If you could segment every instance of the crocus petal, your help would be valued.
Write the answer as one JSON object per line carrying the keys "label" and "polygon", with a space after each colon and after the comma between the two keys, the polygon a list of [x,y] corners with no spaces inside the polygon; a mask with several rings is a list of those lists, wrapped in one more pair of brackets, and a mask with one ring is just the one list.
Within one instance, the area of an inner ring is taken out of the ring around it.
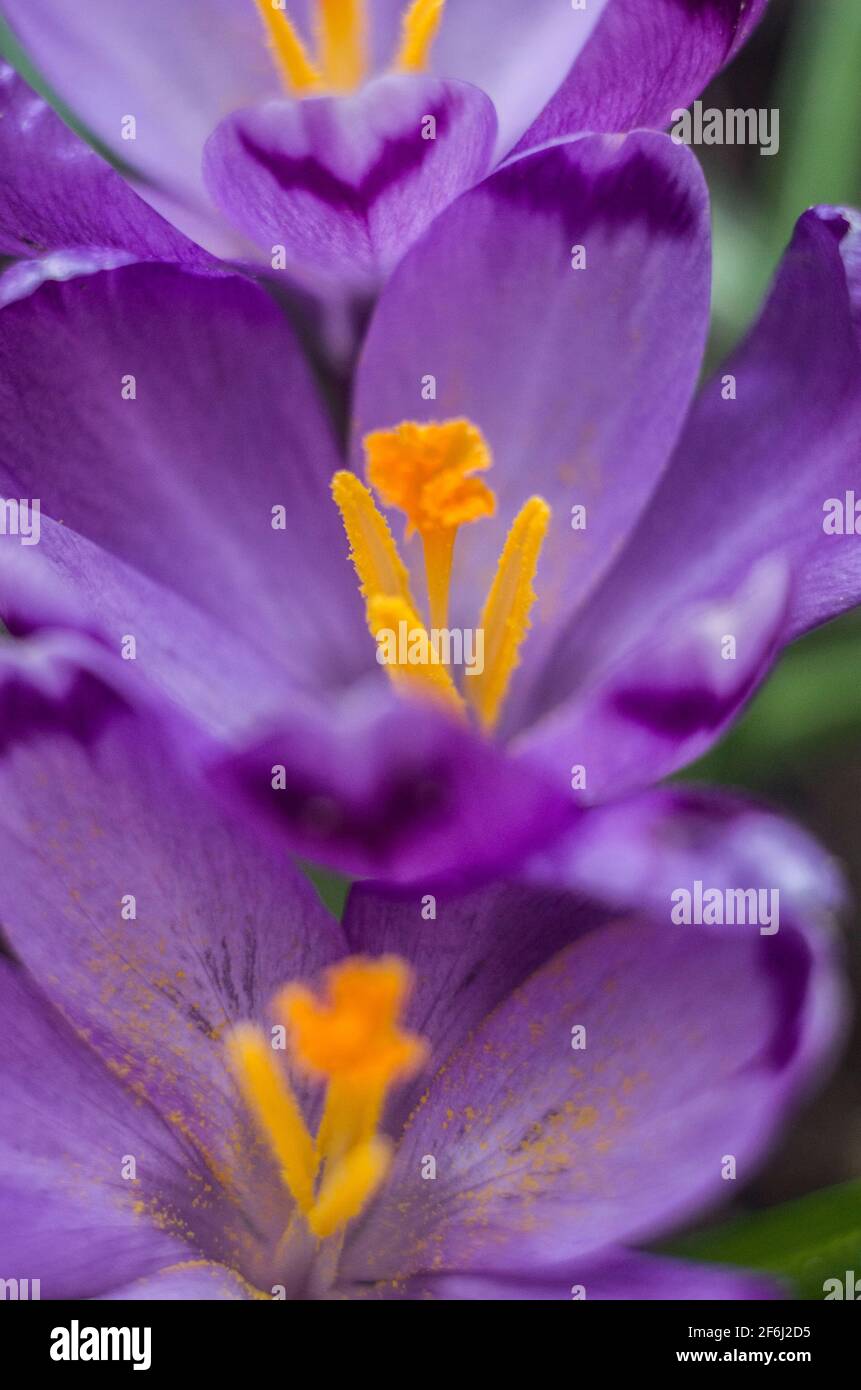
{"label": "crocus petal", "polygon": [[4,753],[16,743],[27,741],[47,731],[70,737],[87,746],[100,735],[106,724],[129,707],[128,701],[110,681],[108,673],[113,664],[100,647],[78,632],[59,631],[32,643],[0,641],[0,753]]}
{"label": "crocus petal", "polygon": [[[159,654],[178,664],[207,656],[201,621],[190,630],[188,651],[183,650],[182,604],[189,605],[239,639],[253,653],[244,688],[251,711],[284,687],[291,671],[304,682],[333,683],[368,662],[361,601],[344,551],[343,533],[327,489],[338,459],[310,375],[288,325],[267,294],[238,276],[193,274],[168,266],[141,264],[63,284],[47,284],[0,314],[2,453],[0,492],[7,497],[40,498],[44,525],[38,553],[51,563],[90,621],[106,621],[106,638],[117,651],[125,634],[135,636],[152,680],[160,681]],[[170,602],[174,624],[167,642],[160,593],[165,589],[182,602]],[[219,685],[218,661],[209,660],[197,675]],[[284,508],[285,529],[276,529],[277,508]],[[34,402],[22,418],[20,400]],[[127,584],[129,567],[139,576]]]}
{"label": "crocus petal", "polygon": [[[91,1297],[183,1258],[184,1246],[165,1221],[156,1226],[143,1210],[156,1188],[163,1194],[165,1216],[173,1200],[183,1210],[188,1204],[187,1192],[200,1166],[177,1133],[171,1131],[147,1105],[142,1105],[44,999],[23,971],[0,959],[0,996],[4,1023],[0,1043],[0,1227],[4,1276],[41,1280],[41,1298]],[[135,1160],[137,1178],[123,1178],[129,1157]]]}
{"label": "crocus petal", "polygon": [[767,0],[647,0],[610,0],[591,38],[563,84],[522,139],[521,148],[528,149],[546,140],[578,131],[621,131],[643,126],[662,127],[668,124],[675,110],[687,107],[746,41],[763,14]]}
{"label": "crocus petal", "polygon": [[102,1296],[106,1300],[153,1301],[242,1301],[255,1297],[254,1292],[236,1272],[223,1266],[204,1261],[188,1261],[175,1268],[168,1268],[148,1278],[141,1279]]}
{"label": "crocus petal", "polygon": [[531,712],[555,704],[553,712],[530,727],[520,744],[536,762],[561,776],[576,765],[582,769],[580,800],[594,803],[658,779],[699,756],[730,723],[770,669],[778,653],[789,606],[789,576],[786,564],[774,558],[762,561],[724,601],[693,601],[679,606],[671,623],[663,624],[567,703],[561,693],[576,679],[576,648],[561,640],[532,692]]}
{"label": "crocus petal", "polygon": [[[607,908],[599,904],[599,896],[578,902],[558,887],[575,878],[570,849],[562,866],[551,860],[529,861],[531,883],[517,884],[506,882],[465,894],[437,890],[428,898],[422,885],[400,890],[373,883],[352,885],[341,922],[352,953],[392,953],[410,960],[415,979],[410,1007],[412,1027],[427,1041],[434,1059],[449,1057],[483,1021],[553,955],[607,922]],[[388,1116],[394,1131],[406,1119],[419,1093],[408,1089]],[[555,874],[556,888],[546,887]],[[427,1079],[421,1079],[418,1084],[423,1091]]]}
{"label": "crocus petal", "polygon": [[[684,641],[674,635],[691,612],[737,613],[714,637],[712,652],[718,666],[731,666],[753,678],[736,681],[738,697],[745,699],[756,686],[757,645],[761,678],[779,647],[802,631],[856,604],[861,596],[861,556],[853,530],[855,473],[861,428],[861,344],[858,307],[861,296],[861,232],[858,214],[819,207],[802,216],[762,315],[745,343],[702,391],[670,465],[625,552],[592,600],[562,634],[532,702],[535,713],[557,706],[535,738],[569,748],[562,728],[591,728],[592,714],[573,706],[615,686],[613,671],[632,674],[639,664],[646,687],[656,651],[679,654],[675,678],[668,664],[660,681],[684,703],[691,677]],[[616,708],[612,741],[599,737],[600,793],[638,781],[632,751],[642,742],[646,708],[629,702]],[[723,701],[722,717],[711,719],[701,703],[699,733],[641,764],[642,780],[652,780],[702,752],[732,714],[729,701]],[[754,590],[782,565],[790,581],[782,616],[777,587],[757,618]],[[848,516],[845,535],[824,532],[829,498]],[[741,624],[735,659],[720,656],[721,643],[735,635]],[[722,688],[730,694],[734,678],[726,672]]]}
{"label": "crocus petal", "polygon": [[802,828],[753,801],[712,788],[680,785],[646,791],[592,809],[577,822],[576,830],[530,862],[522,873],[530,882],[549,886],[564,883],[572,890],[606,902],[623,911],[647,909],[659,920],[669,921],[673,893],[700,880],[705,886],[759,888],[778,891],[781,919],[812,920],[835,915],[847,905],[847,887],[837,862]]}
{"label": "crocus petal", "polygon": [[205,180],[213,197],[231,221],[271,258],[276,247],[283,246],[287,263],[299,274],[371,294],[385,275],[441,209],[488,171],[497,127],[492,103],[477,88],[427,77],[388,76],[366,86],[350,97],[271,102],[234,113],[219,125],[207,143],[204,159]]}
{"label": "crocus petal", "polygon": [[[495,464],[487,479],[499,499],[498,519],[463,529],[457,541],[453,623],[474,626],[494,574],[506,529],[530,493],[542,494],[555,512],[540,561],[537,606],[524,665],[516,676],[505,729],[517,726],[519,688],[526,692],[547,641],[609,566],[642,509],[676,441],[698,374],[708,317],[709,257],[707,200],[701,174],[691,155],[660,134],[639,133],[624,139],[586,138],[514,161],[442,213],[395,273],[379,301],[357,373],[355,414],[356,466],[363,434],[407,419],[436,420],[466,416],[483,430]],[[587,529],[572,530],[572,505],[587,507]],[[585,247],[586,269],[572,269],[572,245]],[[423,402],[421,384],[431,375],[436,381],[436,399]]]}
{"label": "crocus petal", "polygon": [[[135,178],[143,196],[157,204],[195,240],[203,239],[216,254],[231,254],[238,246],[215,221],[203,187],[201,167],[202,146],[221,118],[237,108],[278,95],[281,83],[265,42],[264,31],[252,0],[210,0],[205,9],[177,5],[171,0],[152,0],[144,8],[101,0],[72,8],[61,0],[6,0],[2,11],[40,76]],[[128,116],[136,120],[133,140],[126,124]]]}
{"label": "crocus petal", "polygon": [[[703,886],[755,888],[777,893],[780,923],[827,922],[847,906],[846,884],[837,862],[802,828],[752,801],[708,788],[680,786],[654,790],[591,809],[551,847],[534,856],[521,868],[519,884],[504,883],[465,895],[436,890],[429,899],[422,885],[400,890],[371,883],[352,885],[342,921],[351,952],[389,952],[410,958],[416,976],[411,1006],[414,1028],[429,1041],[434,1058],[448,1056],[523,982],[558,952],[605,924],[609,910],[619,913],[646,912],[669,928],[676,889]],[[417,1095],[407,1092],[390,1118],[404,1120]],[[742,936],[756,931],[756,926],[739,926]],[[713,930],[724,935],[734,928],[722,924]]]}
{"label": "crocus petal", "polygon": [[668,1259],[626,1251],[599,1259],[567,1265],[564,1269],[535,1274],[527,1279],[523,1278],[460,1273],[418,1276],[406,1284],[406,1296],[413,1299],[432,1298],[447,1300],[508,1301],[587,1300],[683,1301],[730,1300],[757,1301],[781,1298],[785,1291],[775,1283],[744,1271]]}
{"label": "crocus petal", "polygon": [[272,726],[261,738],[236,751],[213,757],[206,773],[221,795],[242,806],[271,834],[308,859],[323,861],[350,875],[379,877],[402,883],[449,881],[470,884],[516,865],[569,825],[577,812],[564,792],[472,731],[468,726],[427,702],[405,700],[374,684],[360,689],[337,711],[296,712]]}
{"label": "crocus petal", "polygon": [[[429,70],[438,77],[472,84],[488,94],[499,116],[496,150],[498,158],[507,153],[559,87],[592,33],[604,8],[612,0],[590,0],[583,9],[549,0],[467,0],[448,0],[429,58]],[[401,43],[403,18],[412,0],[374,0],[370,6],[369,54],[372,72],[380,74],[390,68]],[[313,42],[316,0],[289,0],[290,15],[306,42]]]}
{"label": "crocus petal", "polygon": [[[431,58],[434,72],[473,83],[491,96],[499,116],[498,155],[508,152],[558,88],[588,40],[605,7],[613,0],[592,0],[583,8],[559,3],[555,0],[530,0],[527,6],[520,0],[449,0]],[[382,9],[406,9],[402,0],[384,0]]]}
{"label": "crocus petal", "polygon": [[[44,675],[39,700],[30,702],[30,722],[21,730],[11,725],[0,767],[3,862],[0,877],[0,915],[10,947],[68,1019],[85,1032],[91,1047],[138,1089],[178,1133],[194,1138],[209,1154],[228,1141],[237,1105],[219,1039],[227,1024],[264,1016],[266,1004],[285,981],[313,974],[342,952],[342,936],[304,877],[280,854],[271,854],[246,827],[224,818],[186,774],[197,755],[187,729],[132,714],[120,697],[104,708],[99,724],[69,737],[67,679],[51,681]],[[23,681],[20,661],[11,666],[17,643],[0,646],[0,710],[8,680]],[[25,644],[40,651],[38,673],[61,666],[61,658],[40,638]],[[90,690],[103,691],[103,673],[92,670]]]}
{"label": "crocus petal", "polygon": [[53,111],[12,69],[0,62],[0,165],[4,169],[0,190],[0,255],[30,259],[62,250],[112,249],[143,260],[154,259],[204,266],[210,259],[162,218],[128,186],[118,173],[68,128]]}
{"label": "crocus petal", "polygon": [[[741,1181],[750,1176],[793,1101],[833,1039],[840,999],[828,946],[791,926],[771,937],[732,935],[629,919],[616,921],[577,940],[539,970],[482,1024],[436,1072],[407,1125],[388,1185],[369,1220],[348,1243],[343,1269],[345,1279],[388,1279],[449,1269],[526,1273],[599,1251],[604,1247],[653,1237],[730,1194],[721,1169],[731,1155]],[[423,1181],[422,1165],[430,1155],[436,1160],[436,1181]],[[573,1050],[575,1025],[585,1028],[585,1048]]]}
{"label": "crocus petal", "polygon": [[[794,597],[785,630],[786,640],[833,617],[861,601],[861,553],[854,533],[831,535],[824,532],[826,501],[834,497],[845,503],[845,492],[856,484],[861,427],[861,213],[823,206],[809,210],[800,218],[763,313],[747,340],[703,391],[643,530],[653,527],[652,546],[661,548],[675,532],[672,548],[663,554],[667,570],[674,569],[683,548],[681,532],[699,541],[684,578],[689,586],[712,594],[722,586],[725,574],[771,548],[791,561]],[[728,373],[735,378],[738,400],[726,401],[722,387]],[[686,518],[683,528],[669,525],[670,492],[674,515]],[[641,553],[643,537],[637,537],[636,556]]]}
{"label": "crocus petal", "polygon": [[46,516],[38,550],[25,550],[13,536],[0,537],[0,613],[9,631],[17,636],[56,632],[58,628],[89,637],[114,656],[131,637],[135,640],[133,668],[143,677],[140,694],[146,699],[149,682],[172,702],[192,712],[202,725],[225,736],[251,727],[273,709],[279,710],[292,693],[276,663],[246,638],[113,554]]}

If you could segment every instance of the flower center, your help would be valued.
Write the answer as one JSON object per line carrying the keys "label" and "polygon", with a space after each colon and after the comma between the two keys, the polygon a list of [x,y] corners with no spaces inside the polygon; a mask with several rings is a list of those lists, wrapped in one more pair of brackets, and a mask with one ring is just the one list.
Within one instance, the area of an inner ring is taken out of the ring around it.
{"label": "flower center", "polygon": [[[463,419],[429,424],[405,422],[394,429],[371,433],[364,439],[367,478],[385,505],[403,511],[407,519],[406,535],[420,534],[423,546],[431,633],[427,632],[410,589],[409,576],[388,525],[367,487],[350,471],[339,471],[332,481],[332,493],[342,517],[366,607],[369,629],[377,642],[403,628],[407,638],[385,668],[394,682],[409,692],[431,696],[462,713],[467,703],[483,729],[492,729],[498,720],[530,624],[529,617],[535,598],[533,583],[551,514],[548,504],[538,496],[528,500],[514,519],[481,615],[482,669],[471,668],[462,698],[444,661],[438,659],[443,638],[448,645],[448,608],[456,535],[461,526],[495,515],[496,495],[477,474],[488,470],[493,464],[489,448],[479,428]],[[430,653],[429,660],[414,660],[416,651]]]}
{"label": "flower center", "polygon": [[[266,30],[274,60],[290,95],[298,97],[317,94],[327,90],[341,93],[355,90],[366,77],[368,66],[368,26],[365,0],[316,0],[316,55],[313,59],[286,12],[286,0],[255,0]],[[401,41],[393,62],[393,70],[403,72],[419,72],[426,68],[432,46],[442,19],[446,0],[413,0],[403,17]]]}
{"label": "flower center", "polygon": [[377,1133],[387,1093],[393,1084],[414,1072],[426,1056],[423,1040],[401,1029],[399,1021],[412,981],[408,967],[399,959],[350,957],[327,971],[325,996],[320,1000],[303,986],[289,985],[274,1000],[274,1014],[284,1028],[291,1059],[297,1068],[327,1087],[319,1132],[312,1138],[286,1073],[276,1060],[274,1047],[262,1029],[249,1023],[236,1026],[227,1037],[228,1054],[239,1088],[259,1130],[279,1164],[283,1181],[313,1235],[322,1240],[339,1232],[363,1210],[385,1179],[391,1158],[391,1142]]}

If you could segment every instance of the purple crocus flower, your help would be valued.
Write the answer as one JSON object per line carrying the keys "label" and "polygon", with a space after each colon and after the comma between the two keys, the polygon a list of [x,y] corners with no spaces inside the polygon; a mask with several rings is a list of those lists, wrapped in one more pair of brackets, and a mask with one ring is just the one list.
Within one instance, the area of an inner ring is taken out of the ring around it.
{"label": "purple crocus flower", "polygon": [[[677,927],[645,910],[619,911],[595,895],[503,886],[456,898],[355,887],[340,927],[282,855],[205,797],[197,780],[183,777],[173,740],[185,732],[136,713],[67,635],[0,647],[0,730],[0,918],[16,960],[0,960],[4,1023],[0,1045],[0,1274],[40,1281],[42,1298],[168,1299],[321,1298],[763,1298],[775,1292],[760,1278],[637,1252],[746,1182],[790,1108],[820,1068],[840,1021],[840,984],[828,939],[808,914],[787,910],[773,937],[745,928]],[[800,834],[794,849],[815,883],[816,914],[828,905],[833,885],[817,850]],[[715,866],[705,845],[686,868],[707,875]]]}
{"label": "purple crocus flower", "polygon": [[[518,158],[453,203],[401,263],[378,302],[355,376],[348,450],[340,448],[298,345],[270,296],[186,243],[100,164],[84,163],[80,201],[49,199],[50,172],[9,185],[44,246],[66,249],[6,271],[7,307],[0,313],[2,496],[41,499],[40,544],[7,534],[0,549],[0,616],[16,635],[61,627],[84,633],[129,660],[142,699],[153,690],[189,711],[210,741],[195,754],[213,786],[243,800],[299,852],[357,875],[409,881],[510,871],[573,827],[583,808],[640,792],[699,755],[727,728],[788,640],[858,602],[861,560],[851,526],[833,523],[851,488],[861,422],[858,214],[820,207],[802,216],[762,316],[738,354],[696,393],[710,306],[706,191],[694,157],[662,134],[643,134],[584,137]],[[448,628],[484,639],[482,675],[378,659],[390,634],[431,632],[445,612]],[[652,847],[667,804],[646,794],[637,801],[643,843]],[[104,177],[123,188],[126,202],[105,198]]]}
{"label": "purple crocus flower", "polygon": [[[765,0],[504,0],[215,0],[202,9],[161,0],[138,4],[99,0],[73,7],[60,0],[5,0],[0,9],[40,75],[127,172],[146,198],[211,251],[282,270],[291,284],[328,299],[367,298],[439,211],[492,170],[507,154],[575,133],[665,125],[674,109],[688,104],[745,40],[765,10]],[[351,330],[329,324],[329,350],[346,352]]]}

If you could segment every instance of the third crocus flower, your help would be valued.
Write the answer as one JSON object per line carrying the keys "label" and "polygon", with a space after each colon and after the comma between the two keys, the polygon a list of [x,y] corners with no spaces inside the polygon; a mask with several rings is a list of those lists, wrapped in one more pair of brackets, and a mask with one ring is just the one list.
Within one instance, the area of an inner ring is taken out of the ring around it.
{"label": "third crocus flower", "polygon": [[[505,884],[438,899],[433,921],[423,917],[421,894],[357,885],[338,925],[283,854],[209,799],[171,744],[188,732],[132,710],[102,669],[42,650],[42,699],[30,700],[27,732],[5,736],[0,771],[0,916],[16,962],[0,960],[2,1006],[0,1188],[3,1264],[38,1275],[43,1299],[755,1299],[781,1296],[781,1285],[743,1271],[672,1260],[644,1249],[751,1179],[775,1134],[821,1069],[841,1031],[840,973],[825,920],[833,905],[833,875],[817,848],[799,834],[793,849],[812,889],[804,908],[788,902],[779,935],[764,938],[746,929],[671,928],[646,908],[619,911],[596,880],[591,896]],[[19,647],[0,646],[0,711],[14,712],[33,670]],[[701,846],[687,867],[722,868]],[[68,720],[71,687],[80,695],[76,728]]]}
{"label": "third crocus flower", "polygon": [[[0,598],[4,622],[19,636],[68,627],[111,649],[137,685],[189,710],[206,743],[195,755],[205,778],[297,851],[349,873],[401,880],[482,877],[521,864],[578,828],[584,808],[642,791],[701,754],[738,714],[787,641],[856,603],[861,577],[854,538],[827,533],[823,508],[851,485],[861,414],[857,213],[817,207],[802,216],[761,316],[738,353],[698,390],[709,311],[710,255],[707,194],[695,158],[662,134],[580,137],[516,159],[445,210],[393,274],[376,307],[356,371],[346,438],[342,442],[285,318],[263,289],[172,241],[141,202],[124,209],[128,252],[90,247],[59,283],[41,262],[0,315],[4,495],[41,498],[41,543],[28,551],[6,537]],[[378,661],[380,632],[401,633],[451,629],[483,636],[483,671]],[[644,796],[640,837],[652,844],[668,803]],[[695,819],[727,820],[703,792]]]}

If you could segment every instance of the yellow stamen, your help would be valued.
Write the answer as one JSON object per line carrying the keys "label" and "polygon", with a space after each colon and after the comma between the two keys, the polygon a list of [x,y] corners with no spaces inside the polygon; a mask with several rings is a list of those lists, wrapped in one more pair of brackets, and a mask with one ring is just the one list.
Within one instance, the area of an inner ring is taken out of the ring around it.
{"label": "yellow stamen", "polygon": [[357,1080],[332,1078],[327,1089],[326,1102],[317,1137],[317,1151],[319,1159],[338,1162],[350,1149],[372,1137],[379,1125],[389,1082],[383,1073],[373,1076],[368,1075]]}
{"label": "yellow stamen", "polygon": [[339,964],[326,975],[327,997],[322,1003],[306,989],[292,985],[283,991],[274,1006],[288,1027],[294,1058],[308,1073],[329,1082],[317,1144],[318,1156],[332,1164],[371,1138],[378,1127],[387,1092],[396,1079],[410,1074],[419,1066],[426,1052],[420,1039],[403,1031],[398,1022],[412,980],[407,968],[396,956],[377,959],[352,958]]}
{"label": "yellow stamen", "polygon": [[321,90],[323,85],[321,75],[310,59],[301,39],[284,10],[276,5],[273,0],[254,0],[266,29],[269,44],[287,90],[291,95],[300,96]]}
{"label": "yellow stamen", "polygon": [[319,55],[323,73],[328,84],[337,91],[353,91],[363,80],[367,71],[367,20],[365,0],[318,0],[318,15]]}
{"label": "yellow stamen", "polygon": [[468,420],[457,419],[443,423],[423,424],[404,422],[395,428],[371,433],[364,439],[368,479],[387,506],[400,508],[407,516],[407,535],[452,529],[495,513],[495,496],[485,483],[470,475],[489,469],[492,461],[489,448],[480,430]]}
{"label": "yellow stamen", "polygon": [[315,1235],[322,1239],[332,1235],[360,1213],[385,1179],[391,1160],[391,1144],[379,1138],[374,1138],[353,1149],[326,1177],[316,1204],[308,1215],[308,1223]]}
{"label": "yellow stamen", "polygon": [[[350,555],[358,576],[362,593],[365,598],[368,626],[375,640],[388,632],[398,636],[401,622],[405,623],[407,633],[426,632],[410,590],[409,576],[387,523],[364,484],[351,472],[344,470],[336,474],[331,485],[333,497],[340,511],[351,549]],[[417,695],[426,694],[440,699],[461,712],[463,704],[445,667],[430,663],[412,664],[385,661],[385,670],[393,682]]]}
{"label": "yellow stamen", "polygon": [[[391,1084],[415,1071],[426,1055],[424,1041],[401,1028],[400,1019],[413,978],[407,966],[398,957],[348,958],[330,969],[326,976],[326,992],[322,1001],[304,986],[288,985],[275,1000],[275,1011],[286,1023],[294,1062],[312,1077],[328,1082],[324,1112],[316,1142],[311,1138],[285,1074],[280,1070],[264,1033],[252,1024],[237,1025],[228,1036],[228,1054],[242,1094],[282,1169],[283,1178],[312,1232],[325,1240],[359,1214],[387,1176],[392,1145],[376,1133]],[[281,1244],[288,1246],[297,1221],[295,1210]]]}
{"label": "yellow stamen", "polygon": [[403,19],[401,45],[394,64],[396,70],[417,72],[427,69],[431,49],[442,20],[446,0],[414,0]]}
{"label": "yellow stamen", "polygon": [[490,450],[479,428],[461,418],[440,424],[405,422],[394,429],[370,433],[364,441],[368,479],[386,505],[400,508],[407,516],[407,537],[418,531],[423,542],[431,627],[446,628],[454,544],[458,527],[494,514],[496,501],[493,491],[474,474],[491,468]]}
{"label": "yellow stamen", "polygon": [[401,1030],[398,1020],[411,982],[407,967],[394,956],[374,960],[352,958],[333,968],[327,975],[327,998],[321,1003],[305,988],[292,986],[281,992],[275,1007],[288,1026],[294,1058],[309,1074],[329,1081],[326,1104],[318,1138],[318,1154],[327,1159],[337,1159],[371,1137],[377,1127],[387,1091],[397,1078],[408,1075],[419,1066],[426,1052],[420,1039]]}
{"label": "yellow stamen", "polygon": [[452,529],[426,532],[422,539],[431,627],[445,629],[448,623],[448,611],[455,543],[457,532],[456,527]]}
{"label": "yellow stamen", "polygon": [[[351,546],[351,555],[365,596],[368,625],[378,645],[378,657],[397,685],[440,697],[462,714],[464,704],[446,668],[438,661],[434,633],[446,631],[455,542],[460,526],[494,514],[496,495],[477,474],[486,471],[493,461],[482,432],[468,420],[456,419],[441,423],[404,422],[394,428],[370,433],[364,439],[368,480],[386,506],[396,507],[405,513],[407,538],[418,531],[423,542],[431,632],[424,627],[409,587],[409,577],[386,521],[369,492],[352,473],[337,473],[332,486]],[[483,671],[471,673],[464,686],[472,709],[484,730],[492,729],[497,722],[530,625],[530,612],[537,596],[532,586],[550,519],[550,509],[541,497],[533,497],[522,507],[508,535],[482,615]],[[416,655],[423,650],[431,654],[425,662]],[[390,634],[399,637],[393,646]]]}
{"label": "yellow stamen", "polygon": [[529,615],[536,596],[532,586],[551,515],[549,505],[540,497],[533,497],[523,507],[512,525],[481,618],[481,624],[485,634],[485,663],[483,672],[467,682],[469,701],[483,727],[488,730],[496,723],[514,671],[519,663],[520,648],[531,625]]}
{"label": "yellow stamen", "polygon": [[237,1026],[227,1038],[228,1053],[241,1092],[271,1150],[281,1165],[283,1180],[301,1209],[307,1211],[313,1206],[317,1158],[314,1144],[306,1128],[298,1105],[284,1073],[277,1064],[271,1047],[261,1029],[246,1024]]}
{"label": "yellow stamen", "polygon": [[353,473],[343,470],[335,474],[331,484],[332,495],[340,513],[351,549],[349,554],[359,578],[362,595],[369,601],[380,595],[400,597],[414,610],[415,604],[410,591],[409,577],[386,520],[379,511],[369,491]]}
{"label": "yellow stamen", "polygon": [[[390,679],[407,694],[436,699],[455,712],[463,714],[464,704],[446,667],[434,659],[431,637],[413,608],[402,599],[379,596],[368,603],[368,620],[372,633],[385,657],[385,644],[391,640],[396,648],[394,660],[384,660],[384,667]],[[409,662],[410,644],[414,641],[427,658],[416,662]],[[402,629],[406,636],[406,660],[401,662],[400,641]]]}
{"label": "yellow stamen", "polygon": [[331,968],[325,977],[326,993],[322,1001],[303,986],[290,985],[279,994],[275,1007],[288,1026],[294,1058],[310,1074],[329,1079],[354,1080],[358,1085],[383,1076],[387,1085],[397,1076],[411,1071],[425,1052],[420,1039],[400,1029],[399,1019],[410,988],[411,976],[408,968],[398,957],[371,958],[351,957]]}

